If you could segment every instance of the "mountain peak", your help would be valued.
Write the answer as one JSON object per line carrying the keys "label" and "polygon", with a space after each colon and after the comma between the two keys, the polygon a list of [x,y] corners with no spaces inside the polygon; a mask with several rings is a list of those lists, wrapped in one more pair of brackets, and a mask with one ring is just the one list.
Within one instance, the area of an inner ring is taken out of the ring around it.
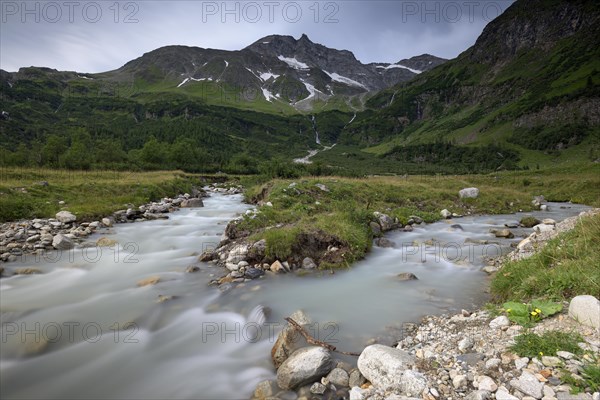
{"label": "mountain peak", "polygon": [[304,32],[298,40],[298,42],[304,42],[313,43],[305,33]]}

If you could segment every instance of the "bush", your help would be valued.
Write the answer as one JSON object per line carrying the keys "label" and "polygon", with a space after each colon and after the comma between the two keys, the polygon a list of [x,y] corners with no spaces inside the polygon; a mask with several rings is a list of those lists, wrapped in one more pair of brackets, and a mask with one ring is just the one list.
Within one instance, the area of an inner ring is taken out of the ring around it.
{"label": "bush", "polygon": [[530,216],[526,217],[523,217],[520,222],[521,225],[525,227],[530,228],[540,223],[540,221],[534,217]]}

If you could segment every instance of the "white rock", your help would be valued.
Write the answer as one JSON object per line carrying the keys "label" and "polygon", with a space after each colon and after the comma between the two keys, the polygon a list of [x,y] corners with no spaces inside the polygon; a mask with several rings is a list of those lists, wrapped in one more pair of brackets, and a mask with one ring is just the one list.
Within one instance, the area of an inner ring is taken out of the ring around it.
{"label": "white rock", "polygon": [[452,215],[452,213],[446,209],[443,209],[440,213],[443,218],[447,219],[451,217]]}
{"label": "white rock", "polygon": [[334,367],[334,362],[329,351],[322,347],[315,346],[311,347],[305,347],[298,350],[291,354],[289,358],[284,361],[277,371],[277,382],[280,387],[285,390],[292,390],[305,384],[313,382],[326,375]]}
{"label": "white rock", "polygon": [[349,377],[348,373],[344,370],[340,368],[334,368],[327,376],[326,378],[328,382],[333,384],[337,387],[349,387]]}
{"label": "white rock", "polygon": [[530,238],[526,238],[519,242],[519,243],[517,246],[517,247],[519,250],[523,250],[530,246],[531,244],[531,240]]}
{"label": "white rock", "polygon": [[497,358],[494,358],[487,360],[485,364],[486,369],[491,370],[496,369],[500,366],[501,362],[501,359]]}
{"label": "white rock", "polygon": [[365,348],[361,354],[357,362],[358,368],[364,377],[368,379],[375,387],[387,390],[400,390],[402,383],[402,374],[414,364],[414,358],[404,351],[379,344],[375,344]]}
{"label": "white rock", "polygon": [[327,389],[327,387],[321,383],[320,382],[316,382],[311,386],[310,391],[313,394],[317,394],[322,395]]}
{"label": "white rock", "polygon": [[505,316],[499,316],[494,319],[489,323],[489,327],[493,329],[497,329],[510,326],[510,320]]}
{"label": "white rock", "polygon": [[57,234],[53,239],[52,244],[53,247],[58,250],[66,250],[71,249],[75,246],[73,242],[70,238],[66,236],[61,234]]}
{"label": "white rock", "polygon": [[564,359],[569,360],[575,357],[576,356],[572,353],[565,351],[557,351],[556,353],[558,357],[560,357]]}
{"label": "white rock", "polygon": [[470,187],[472,188],[465,188],[459,191],[459,196],[461,199],[464,198],[477,198],[479,194],[479,189],[474,187]]}
{"label": "white rock", "polygon": [[468,378],[464,375],[456,375],[452,380],[452,385],[457,389],[466,387],[468,382],[467,379]]}
{"label": "white rock", "polygon": [[350,390],[349,395],[349,399],[352,400],[364,400],[365,398],[365,393],[367,393],[367,390],[359,388],[360,387],[354,387]]}
{"label": "white rock", "polygon": [[549,386],[545,385],[543,389],[544,398],[545,397],[551,398],[555,397],[555,391]]}
{"label": "white rock", "polygon": [[401,385],[400,389],[402,393],[408,396],[420,396],[427,388],[427,380],[424,375],[419,372],[411,370],[407,370],[402,374],[401,381]]}
{"label": "white rock", "polygon": [[541,361],[544,366],[551,367],[556,367],[561,365],[562,364],[561,360],[557,357],[551,356],[542,356],[542,360]]}
{"label": "white rock", "polygon": [[113,223],[113,221],[109,218],[102,218],[101,223],[107,227],[112,227]]}
{"label": "white rock", "polygon": [[537,233],[547,232],[555,230],[555,226],[553,225],[548,225],[541,223],[543,224],[539,224],[533,227],[534,231]]}
{"label": "white rock", "polygon": [[573,298],[569,305],[569,316],[580,323],[584,325],[593,327],[600,332],[600,301],[592,295],[581,295]]}
{"label": "white rock", "polygon": [[474,344],[473,340],[469,337],[466,337],[464,338],[458,342],[458,348],[461,352],[465,353],[466,352],[474,346]]}
{"label": "white rock", "polygon": [[543,396],[543,388],[544,384],[539,381],[536,376],[531,373],[527,371],[523,371],[521,375],[518,379],[514,379],[510,381],[510,386],[518,390],[522,393],[533,397],[536,399],[541,399]]}
{"label": "white rock", "polygon": [[228,270],[231,271],[238,271],[239,269],[239,268],[238,264],[227,262],[225,265]]}
{"label": "white rock", "polygon": [[226,260],[226,263],[238,264],[240,261],[244,261],[248,253],[248,245],[242,244],[238,245],[236,245],[232,247]]}
{"label": "white rock", "polygon": [[471,392],[467,397],[466,395],[465,400],[486,400],[490,398],[490,392],[485,390],[476,390],[478,391]]}
{"label": "white rock", "polygon": [[542,220],[542,223],[548,225],[556,225],[556,221],[554,219],[548,218],[546,218]]}
{"label": "white rock", "polygon": [[516,370],[520,370],[524,368],[528,365],[529,361],[529,358],[525,357],[521,357],[523,358],[519,358],[514,361],[515,365]]}
{"label": "white rock", "polygon": [[57,213],[55,217],[59,222],[64,223],[70,223],[76,221],[76,216],[70,212],[68,211],[61,211]]}
{"label": "white rock", "polygon": [[494,381],[494,380],[487,376],[480,377],[478,389],[487,391],[491,392],[495,392],[498,388],[497,384]]}
{"label": "white rock", "polygon": [[506,388],[502,387],[495,393],[496,399],[497,400],[519,400],[518,398],[512,395],[508,392]]}

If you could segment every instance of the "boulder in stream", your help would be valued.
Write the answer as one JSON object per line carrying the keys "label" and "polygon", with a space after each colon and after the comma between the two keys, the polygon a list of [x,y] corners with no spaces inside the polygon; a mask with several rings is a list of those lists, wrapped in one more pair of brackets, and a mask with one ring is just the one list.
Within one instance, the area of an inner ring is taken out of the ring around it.
{"label": "boulder in stream", "polygon": [[315,346],[305,347],[295,351],[289,358],[284,361],[277,371],[277,382],[280,388],[287,390],[292,390],[315,381],[328,374],[334,368],[334,362],[330,352],[326,348]]}
{"label": "boulder in stream", "polygon": [[58,234],[53,237],[52,245],[55,249],[60,250],[68,250],[73,248],[74,244],[72,240],[68,237],[62,234]]}
{"label": "boulder in stream", "polygon": [[[275,368],[278,368],[294,351],[307,344],[306,340],[299,334],[293,326],[287,324],[280,333],[271,351],[271,357]],[[302,326],[311,324],[310,318],[301,310],[297,310],[289,317]]]}
{"label": "boulder in stream", "polygon": [[412,273],[408,272],[402,272],[397,275],[398,280],[403,281],[419,280],[418,279],[418,277]]}

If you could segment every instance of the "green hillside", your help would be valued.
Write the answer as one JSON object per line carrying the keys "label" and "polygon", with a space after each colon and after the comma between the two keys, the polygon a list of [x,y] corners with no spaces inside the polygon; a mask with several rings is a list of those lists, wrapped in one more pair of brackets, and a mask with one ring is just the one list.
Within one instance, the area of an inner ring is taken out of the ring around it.
{"label": "green hillside", "polygon": [[[589,164],[600,159],[600,46],[600,4],[590,0],[519,0],[487,26],[475,44],[456,58],[383,91],[352,94],[350,85],[342,92],[326,99],[313,99],[310,111],[302,111],[302,100],[291,106],[290,102],[305,98],[309,86],[299,83],[309,74],[317,88],[327,84],[335,94],[340,90],[321,69],[295,70],[277,59],[278,47],[268,50],[280,71],[267,79],[244,67],[261,64],[259,50],[231,52],[174,46],[153,51],[115,71],[95,75],[56,71],[46,68],[23,68],[15,75],[0,70],[0,165],[84,169],[182,169],[187,171],[265,173],[286,176],[307,173],[332,173],[354,176],[370,174],[473,173],[515,169],[536,169],[558,164]],[[309,50],[319,47],[306,38],[276,37],[297,47],[317,65],[322,61]],[[282,96],[267,101],[260,88],[241,93],[237,88],[259,82]],[[311,150],[323,150],[312,159],[318,163],[309,167],[293,165],[292,160]],[[336,50],[327,49],[347,67],[370,68]],[[223,81],[195,78],[181,86],[191,64],[198,76],[223,76]],[[316,142],[317,134],[323,146],[337,145],[327,151]]]}
{"label": "green hillside", "polygon": [[366,104],[377,111],[344,131],[341,140],[348,144],[358,144],[367,153],[383,157],[397,158],[399,153],[413,153],[423,144],[441,142],[464,146],[501,146],[507,152],[518,152],[520,166],[546,165],[557,162],[596,160],[600,155],[600,47],[596,44],[600,33],[600,4],[592,1],[538,1],[518,1],[501,16],[488,25],[475,45],[457,58],[415,78],[409,82],[381,92]]}

